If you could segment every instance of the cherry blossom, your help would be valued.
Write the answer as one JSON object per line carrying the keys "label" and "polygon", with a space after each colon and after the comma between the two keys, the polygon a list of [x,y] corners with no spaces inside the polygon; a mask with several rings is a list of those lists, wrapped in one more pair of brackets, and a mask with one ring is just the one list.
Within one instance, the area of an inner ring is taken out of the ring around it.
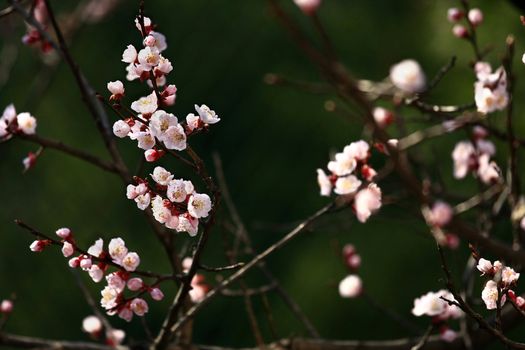
{"label": "cherry blossom", "polygon": [[0,303],[0,312],[3,313],[11,313],[14,307],[14,303],[11,300],[5,299]]}
{"label": "cherry blossom", "polygon": [[208,124],[214,124],[220,121],[220,119],[216,113],[207,106],[203,104],[203,105],[200,106],[196,105],[194,107],[203,123]]}
{"label": "cherry blossom", "polygon": [[361,222],[366,222],[371,215],[373,213],[381,207],[381,190],[375,183],[371,183],[368,187],[360,191],[356,194],[354,203],[357,218]]}
{"label": "cherry blossom", "polygon": [[408,59],[400,62],[391,67],[390,74],[390,78],[392,82],[396,87],[405,92],[412,93],[416,93],[421,92],[425,89],[426,83],[426,78],[424,73],[418,62],[412,59]]}
{"label": "cherry blossom", "polygon": [[468,14],[468,18],[471,23],[475,26],[476,26],[480,25],[483,21],[483,14],[481,10],[477,8],[472,8],[474,9],[469,10]]}
{"label": "cherry blossom", "polygon": [[82,324],[82,330],[85,332],[90,334],[94,336],[98,335],[102,330],[103,327],[102,323],[98,317],[91,315],[83,319]]}
{"label": "cherry blossom", "polygon": [[362,285],[362,281],[360,277],[356,275],[348,275],[340,282],[338,287],[340,296],[346,298],[353,298],[359,296],[361,293],[363,288]]}
{"label": "cherry blossom", "polygon": [[[486,307],[488,310],[492,310],[497,308],[498,296],[498,286],[496,282],[492,280],[489,280],[485,285],[481,295],[482,299],[485,303]],[[506,299],[506,295],[501,295],[501,306],[505,303]]]}

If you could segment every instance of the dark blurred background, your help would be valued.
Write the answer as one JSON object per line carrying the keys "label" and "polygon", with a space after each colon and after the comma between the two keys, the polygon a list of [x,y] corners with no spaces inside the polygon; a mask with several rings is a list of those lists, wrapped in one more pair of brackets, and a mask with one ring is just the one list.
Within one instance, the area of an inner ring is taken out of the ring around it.
{"label": "dark blurred background", "polygon": [[[172,111],[181,118],[193,110],[193,103],[210,105],[223,119],[207,133],[190,140],[214,173],[211,152],[220,153],[231,194],[259,252],[283,236],[293,225],[328,202],[318,195],[315,169],[326,165],[330,153],[361,137],[362,127],[324,109],[324,104],[332,95],[312,95],[296,89],[265,85],[262,78],[269,72],[307,81],[320,81],[318,73],[270,14],[265,1],[223,0],[146,1],[146,12],[168,38],[167,56],[175,66],[168,80],[178,86],[177,102]],[[86,247],[97,238],[121,237],[142,256],[142,268],[168,272],[169,265],[143,216],[125,196],[125,187],[117,177],[52,150],[46,150],[34,169],[22,175],[21,158],[38,147],[18,139],[0,145],[0,257],[0,299],[15,293],[18,300],[6,330],[19,334],[70,339],[88,339],[80,330],[82,318],[92,313],[84,301],[64,258],[56,248],[36,255],[27,249],[33,238],[12,223],[17,217],[49,234],[63,225],[73,229],[78,240]],[[367,293],[376,302],[399,313],[425,330],[430,319],[413,317],[410,312],[415,296],[444,287],[435,247],[424,225],[413,217],[418,208],[409,200],[385,207],[365,225],[357,223],[350,210],[325,219],[269,259],[268,264],[325,338],[350,339],[386,339],[411,335],[364,299],[340,299],[336,287],[346,273],[339,254],[342,244],[353,243],[364,260],[360,272]],[[446,104],[472,103],[474,78],[468,65],[473,56],[468,43],[453,36],[446,18],[447,7],[459,5],[456,1],[325,0],[319,14],[342,60],[357,78],[384,80],[392,64],[409,57],[418,60],[430,78],[456,54],[457,65],[430,97],[428,101]],[[19,44],[25,28],[17,14],[1,19],[0,51],[14,50],[16,60],[0,84],[0,109],[13,102],[19,112],[28,111],[38,118],[37,134],[62,141],[109,159],[65,64],[51,71],[37,51]],[[138,1],[125,1],[99,23],[84,25],[71,40],[72,53],[96,90],[106,93],[105,85],[109,80],[126,79],[121,53],[128,44],[140,45],[140,37],[132,22],[138,10]],[[514,32],[517,42],[516,72],[518,85],[516,96],[517,135],[524,135],[523,66],[520,59],[525,47],[525,31],[519,22],[519,11],[506,1],[471,1],[485,12],[485,21],[477,33],[482,46],[494,45],[487,59],[497,67],[503,53],[506,34]],[[238,346],[255,345],[241,298],[217,298],[196,317],[195,341],[199,343]],[[418,151],[431,176],[439,176],[452,192],[466,198],[476,193],[476,183],[473,179],[453,180],[450,154],[456,142],[466,137],[460,132],[424,144]],[[278,337],[307,334],[276,295],[269,294]],[[217,266],[226,263],[222,247],[223,231],[215,229],[203,262]],[[156,332],[175,291],[166,285],[164,302],[151,302],[147,322]],[[132,170],[141,156],[134,142],[122,139],[118,144]],[[450,256],[451,268],[460,276],[469,249],[464,241]],[[288,0],[280,2],[308,33],[315,37],[310,21]],[[114,316],[113,324],[128,331],[129,338],[140,339],[145,336],[137,318],[129,325]],[[266,340],[272,340],[260,297],[253,300]],[[418,113],[404,110],[411,131],[430,124]],[[166,158],[160,163],[179,176],[191,177],[186,168]],[[135,99],[144,94],[144,85],[134,82],[126,84],[128,98]],[[400,194],[399,182],[394,177],[381,184],[385,194]],[[510,241],[510,225],[504,219],[495,227],[495,234]],[[79,2],[54,2],[59,14],[71,12]],[[506,145],[498,142],[497,162],[506,169]],[[498,112],[490,116],[490,124],[503,129],[504,115]],[[251,287],[266,283],[257,272],[247,278]],[[97,301],[103,284],[95,285],[83,275]],[[195,241],[181,236],[180,247]],[[524,329],[521,325],[516,332],[518,338]]]}

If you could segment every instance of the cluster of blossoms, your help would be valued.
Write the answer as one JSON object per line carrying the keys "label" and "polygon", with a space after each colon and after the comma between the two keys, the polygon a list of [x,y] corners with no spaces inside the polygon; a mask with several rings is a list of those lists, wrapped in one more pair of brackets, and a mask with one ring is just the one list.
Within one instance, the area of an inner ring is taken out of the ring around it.
{"label": "cluster of blossoms", "polygon": [[477,80],[474,85],[474,96],[477,109],[480,113],[491,113],[495,111],[504,109],[508,106],[509,98],[507,88],[507,77],[505,69],[500,66],[494,73],[490,64],[486,62],[476,62],[474,69],[476,74]]}
{"label": "cluster of blossoms", "polygon": [[[211,288],[206,282],[206,279],[204,275],[196,273],[192,279],[191,284],[192,289],[189,292],[189,297],[193,303],[199,303],[204,299]],[[186,273],[190,270],[193,261],[191,257],[186,257],[182,262],[183,272]]]}
{"label": "cluster of blossoms", "polygon": [[452,157],[454,162],[454,177],[458,179],[464,178],[470,171],[484,183],[489,184],[496,182],[500,177],[500,170],[496,163],[490,159],[496,152],[494,144],[487,139],[488,133],[483,127],[474,127],[472,135],[472,141],[462,141],[457,143],[452,153]]}
{"label": "cluster of blossoms", "polygon": [[446,322],[450,319],[457,319],[463,316],[463,311],[455,305],[448,304],[449,302],[454,302],[455,300],[452,294],[446,290],[440,290],[436,292],[429,292],[414,300],[414,306],[412,310],[412,314],[418,317],[426,315],[432,317],[433,324],[439,327],[440,337],[445,341],[452,342],[457,336],[456,332],[449,328]]}
{"label": "cluster of blossoms", "polygon": [[[138,142],[138,147],[144,150],[146,160],[152,162],[158,160],[164,153],[164,149],[181,151],[187,148],[187,137],[212,124],[218,123],[220,119],[215,112],[205,105],[195,105],[196,114],[190,113],[186,116],[185,121],[179,121],[176,116],[161,109],[175,103],[177,89],[175,85],[166,85],[166,77],[173,69],[171,62],[160,54],[167,48],[166,39],[162,34],[153,30],[154,26],[149,18],[145,17],[141,19],[136,19],[135,24],[143,36],[143,48],[139,51],[132,45],[128,45],[122,56],[122,61],[128,64],[127,69],[127,80],[131,81],[137,79],[147,82],[152,90],[150,94],[131,103],[131,109],[139,115],[116,121],[113,126],[113,133],[120,138],[128,137]],[[118,107],[125,94],[125,89],[121,80],[108,82],[107,87],[111,94],[110,100],[116,101]]]}
{"label": "cluster of blossoms", "polygon": [[361,264],[361,257],[357,252],[354,246],[350,244],[347,244],[343,247],[342,254],[345,266],[350,270],[351,274],[347,275],[344,279],[340,281],[339,286],[339,293],[341,297],[346,298],[352,298],[356,297],[360,295],[363,289],[362,284],[362,280],[356,273]]}
{"label": "cluster of blossoms", "polygon": [[513,268],[505,266],[498,260],[493,262],[483,258],[478,259],[477,269],[481,272],[482,276],[490,277],[491,279],[487,281],[482,292],[481,296],[488,310],[496,309],[498,304],[498,300],[499,298],[501,307],[506,301],[506,294],[508,294],[519,307],[525,310],[525,299],[515,295],[514,291],[509,288],[516,284],[520,274],[516,272]]}
{"label": "cluster of blossoms", "polygon": [[[52,46],[50,42],[45,39],[38,30],[32,26],[28,25],[26,34],[22,37],[22,41],[25,45],[32,46],[39,46],[40,50],[44,53],[48,53],[52,50]],[[43,29],[47,29],[48,19],[48,14],[46,6],[44,0],[34,0],[32,14],[34,19]]]}
{"label": "cluster of blossoms", "polygon": [[[97,316],[91,315],[83,319],[82,326],[82,331],[88,334],[94,339],[100,339],[102,336],[104,328],[102,322]],[[105,343],[110,346],[115,347],[122,343],[126,335],[124,331],[120,329],[108,329],[105,333]]]}
{"label": "cluster of blossoms", "polygon": [[[317,169],[317,178],[320,188],[320,194],[323,196],[330,196],[332,190],[339,195],[349,195],[353,196],[353,206],[359,222],[366,222],[373,212],[377,211],[381,206],[381,189],[373,182],[372,182],[377,173],[372,167],[367,164],[370,154],[370,148],[368,143],[361,140],[346,146],[343,151],[335,155],[335,159],[329,162],[327,166],[332,175],[328,175],[321,169]],[[368,182],[368,186],[362,186],[363,182],[357,176],[362,177],[363,181]]]}
{"label": "cluster of blossoms", "polygon": [[[107,310],[108,315],[116,314],[127,321],[131,321],[133,315],[142,316],[148,312],[148,303],[138,296],[148,292],[153,300],[162,300],[164,296],[159,287],[146,285],[140,277],[131,277],[140,263],[140,256],[135,252],[130,252],[121,238],[114,238],[109,242],[108,249],[104,251],[104,244],[103,239],[99,239],[85,252],[79,249],[76,244],[71,230],[67,228],[61,228],[56,231],[56,235],[61,239],[63,257],[71,257],[68,264],[72,268],[80,268],[88,273],[92,280],[97,283],[106,278],[107,285],[101,292],[101,306]],[[31,251],[40,252],[54,242],[48,239],[34,241],[30,246]],[[124,298],[124,291],[127,286],[129,291],[136,292],[136,296],[129,298]],[[116,267],[117,271],[112,272],[108,271],[111,266]],[[81,252],[78,256],[72,257],[76,252]]]}
{"label": "cluster of blossoms", "polygon": [[15,107],[11,104],[6,107],[3,112],[2,116],[0,118],[0,142],[9,140],[13,134],[18,133],[29,135],[35,134],[37,125],[36,117],[35,119],[29,112],[17,113]]}
{"label": "cluster of blossoms", "polygon": [[421,67],[417,61],[410,59],[406,59],[392,66],[390,70],[390,79],[394,86],[406,93],[412,94],[424,91],[426,84],[426,77]]}
{"label": "cluster of blossoms", "polygon": [[174,229],[178,232],[188,232],[191,236],[195,236],[198,231],[199,219],[207,217],[212,207],[211,199],[208,195],[195,192],[195,188],[191,181],[180,179],[174,179],[174,175],[162,167],[156,166],[151,176],[155,183],[155,187],[150,186],[147,180],[135,176],[136,185],[128,184],[127,191],[127,198],[135,201],[139,209],[144,210],[151,205],[155,219],[170,229]]}
{"label": "cluster of blossoms", "polygon": [[449,8],[447,12],[447,17],[450,23],[454,23],[452,30],[455,37],[462,38],[467,38],[472,35],[467,28],[463,24],[459,23],[464,19],[470,22],[474,28],[480,25],[483,21],[483,14],[481,10],[477,8],[470,9],[466,17],[465,12],[460,9],[456,8]]}
{"label": "cluster of blossoms", "polygon": [[[19,133],[27,135],[31,135],[36,133],[37,122],[35,117],[33,117],[29,112],[18,113],[17,115],[14,105],[10,104],[5,108],[0,119],[0,142],[6,141],[12,138],[13,134]],[[28,170],[35,164],[37,159],[41,152],[41,150],[34,153],[30,151],[27,156],[22,161],[24,167],[24,171]]]}

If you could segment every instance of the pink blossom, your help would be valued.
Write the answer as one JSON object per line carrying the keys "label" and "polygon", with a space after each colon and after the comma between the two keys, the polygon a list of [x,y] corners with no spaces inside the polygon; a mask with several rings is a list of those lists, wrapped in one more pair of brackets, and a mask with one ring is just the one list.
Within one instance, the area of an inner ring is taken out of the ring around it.
{"label": "pink blossom", "polygon": [[103,328],[102,323],[98,317],[94,316],[89,316],[85,318],[84,319],[82,323],[82,330],[87,333],[94,335],[97,335],[102,329]]}
{"label": "pink blossom", "polygon": [[142,316],[147,313],[149,309],[148,306],[147,302],[143,299],[139,298],[134,298],[136,299],[133,299],[130,305],[131,310],[138,316]]}
{"label": "pink blossom", "polygon": [[155,287],[150,290],[150,296],[151,296],[153,300],[159,301],[163,299],[164,298],[164,294],[163,293],[159,288]]}
{"label": "pink blossom", "polygon": [[457,24],[453,26],[452,31],[453,35],[458,38],[467,38],[469,35],[469,33],[466,27],[460,24]]}
{"label": "pink blossom", "polygon": [[446,342],[450,343],[454,341],[457,337],[458,336],[457,332],[454,331],[448,328],[444,329],[446,330],[440,332],[440,339],[441,339]]}
{"label": "pink blossom", "polygon": [[452,218],[453,214],[453,210],[450,205],[446,203],[441,201],[437,201],[433,206],[430,213],[430,218],[431,224],[439,227],[443,227],[447,225]]}
{"label": "pink blossom", "polygon": [[366,222],[373,212],[377,211],[381,206],[381,190],[375,183],[371,183],[367,188],[361,190],[356,194],[354,202],[355,209],[357,217],[360,222]]}
{"label": "pink blossom", "polygon": [[128,322],[129,322],[132,320],[133,316],[133,311],[128,307],[124,307],[119,311],[118,316],[122,319]]}
{"label": "pink blossom", "polygon": [[477,8],[472,8],[468,13],[468,18],[471,23],[475,26],[476,26],[480,25],[483,21],[483,14],[481,10]]}
{"label": "pink blossom", "polygon": [[4,299],[0,304],[0,312],[3,313],[11,313],[13,309],[14,305],[12,301],[7,299]]}
{"label": "pink blossom", "polygon": [[392,82],[395,86],[401,90],[409,93],[413,93],[422,92],[426,85],[426,78],[424,73],[419,63],[414,60],[408,59],[395,64],[390,71],[390,78]]}
{"label": "pink blossom", "polygon": [[394,119],[394,116],[392,112],[384,108],[380,107],[376,107],[373,111],[373,116],[376,123],[380,128],[384,128],[392,123]]}
{"label": "pink blossom", "polygon": [[141,278],[139,278],[135,277],[128,280],[127,285],[128,289],[132,291],[137,291],[143,288],[144,284]]}
{"label": "pink blossom", "polygon": [[447,12],[447,19],[451,22],[456,22],[462,19],[464,15],[463,11],[457,8],[449,8]]}
{"label": "pink blossom", "polygon": [[360,277],[356,275],[347,275],[339,284],[339,293],[341,297],[348,298],[352,298],[356,297],[360,295],[362,291],[362,281]]}
{"label": "pink blossom", "polygon": [[103,239],[99,239],[88,249],[87,253],[95,257],[99,257],[103,251]]}
{"label": "pink blossom", "polygon": [[116,347],[122,343],[126,335],[124,331],[119,329],[117,329],[107,330],[106,335],[108,345]]}
{"label": "pink blossom", "polygon": [[40,240],[36,240],[32,242],[30,246],[30,250],[34,252],[42,252],[44,249],[46,245],[44,241]]}
{"label": "pink blossom", "polygon": [[104,271],[100,269],[97,265],[93,265],[89,268],[88,273],[89,275],[95,283],[97,283],[101,281],[103,279],[104,275]]}
{"label": "pink blossom", "polygon": [[72,244],[66,241],[66,242],[63,243],[62,252],[64,256],[64,257],[68,257],[72,255],[74,255],[73,254],[75,250]]}
{"label": "pink blossom", "polygon": [[133,271],[137,268],[140,263],[140,259],[137,253],[133,252],[131,252],[126,254],[122,260],[121,265],[127,271]]}
{"label": "pink blossom", "polygon": [[68,228],[61,228],[57,230],[56,233],[57,236],[63,239],[68,239],[71,235],[71,230]]}
{"label": "pink blossom", "polygon": [[[482,292],[482,298],[488,310],[492,310],[497,308],[498,294],[498,289],[497,284],[495,281],[491,280],[486,283],[486,284]],[[501,306],[505,303],[506,299],[506,295],[502,295],[501,298]]]}

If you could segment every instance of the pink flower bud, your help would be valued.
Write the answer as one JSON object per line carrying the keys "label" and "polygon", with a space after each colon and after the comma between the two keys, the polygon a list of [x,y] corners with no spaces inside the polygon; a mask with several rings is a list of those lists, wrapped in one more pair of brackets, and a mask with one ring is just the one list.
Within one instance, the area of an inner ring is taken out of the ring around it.
{"label": "pink flower bud", "polygon": [[447,12],[447,17],[448,21],[453,22],[451,23],[456,22],[462,19],[464,15],[463,11],[457,8],[449,8]]}
{"label": "pink flower bud", "polygon": [[445,233],[446,242],[447,246],[451,249],[453,249],[453,250],[458,248],[460,244],[460,240],[458,236],[454,234],[447,233],[446,235]]}
{"label": "pink flower bud", "polygon": [[30,246],[30,250],[34,252],[41,252],[44,250],[45,246],[44,241],[40,240],[34,240]]}
{"label": "pink flower bud", "polygon": [[32,152],[29,152],[27,157],[25,157],[22,161],[24,168],[24,172],[25,172],[31,169],[36,163],[38,156],[39,155]]}
{"label": "pink flower bud", "polygon": [[127,285],[128,289],[131,291],[137,291],[143,288],[144,285],[142,279],[138,278],[132,278],[128,280]]}
{"label": "pink flower bud", "polygon": [[125,307],[119,311],[118,316],[128,322],[130,322],[131,321],[133,317],[133,313],[131,309],[127,307]]}
{"label": "pink flower bud", "polygon": [[67,239],[69,238],[71,234],[71,230],[68,228],[61,228],[57,230],[56,233],[57,236],[63,239]]}
{"label": "pink flower bud", "polygon": [[362,282],[359,276],[355,275],[349,275],[340,282],[339,287],[339,293],[341,297],[348,298],[352,298],[356,297],[360,295],[362,291]]}
{"label": "pink flower bud", "polygon": [[476,26],[480,25],[483,21],[483,14],[481,10],[477,8],[473,8],[475,9],[471,9],[468,13],[468,18],[471,23],[475,26]]}
{"label": "pink flower bud", "polygon": [[73,254],[75,250],[72,244],[66,241],[66,243],[65,241],[62,248],[62,252],[64,256],[64,257],[68,257],[72,255],[74,255]]}
{"label": "pink flower bud", "polygon": [[457,24],[453,27],[452,31],[454,36],[455,36],[458,38],[466,38],[469,36],[469,32],[468,31],[463,25]]}
{"label": "pink flower bud", "polygon": [[82,329],[83,331],[92,335],[95,336],[102,330],[102,323],[98,317],[94,316],[89,316],[85,318],[84,319],[82,323]]}
{"label": "pink flower bud", "polygon": [[477,139],[485,139],[489,134],[489,132],[484,127],[480,126],[475,126],[472,130],[473,133],[473,137]]}
{"label": "pink flower bud", "polygon": [[76,268],[80,266],[80,259],[77,257],[75,257],[71,259],[68,262],[69,266],[72,268]]}
{"label": "pink flower bud", "polygon": [[80,267],[83,269],[87,269],[91,268],[92,264],[92,260],[89,258],[84,258],[80,260]]}
{"label": "pink flower bud", "polygon": [[343,253],[343,257],[346,259],[352,255],[356,253],[356,249],[354,245],[350,244],[346,244],[343,248],[342,253]]}
{"label": "pink flower bud", "polygon": [[112,95],[110,99],[116,99],[116,100],[120,99],[124,95],[125,91],[123,84],[120,80],[115,80],[117,81],[111,81],[107,83],[107,88],[112,94]]}
{"label": "pink flower bud", "polygon": [[355,254],[351,256],[346,260],[346,265],[347,263],[348,267],[354,270],[356,270],[360,267],[361,263],[361,259],[360,255],[356,254]]}
{"label": "pink flower bud", "polygon": [[523,308],[525,305],[525,299],[523,297],[519,296],[518,296],[515,301],[518,307]]}
{"label": "pink flower bud", "polygon": [[121,344],[124,339],[126,335],[124,331],[119,329],[112,329],[114,330],[107,331],[106,336],[108,345],[112,346],[116,346]]}
{"label": "pink flower bud", "polygon": [[143,43],[146,47],[147,46],[151,47],[155,45],[156,41],[155,37],[151,36],[153,35],[149,35],[144,38]]}
{"label": "pink flower bud", "polygon": [[163,293],[160,289],[155,287],[156,288],[151,289],[150,294],[151,298],[154,300],[159,301],[163,299],[164,298],[164,294]]}
{"label": "pink flower bud", "polygon": [[321,0],[294,0],[295,4],[307,15],[313,15],[321,4]]}
{"label": "pink flower bud", "polygon": [[444,329],[440,332],[440,338],[444,341],[449,343],[454,341],[457,337],[457,333],[454,331],[448,328]]}
{"label": "pink flower bud", "polygon": [[434,225],[438,227],[442,227],[448,224],[452,218],[453,214],[453,211],[449,204],[441,201],[437,201],[431,209],[430,216],[430,220],[432,225]]}
{"label": "pink flower bud", "polygon": [[12,301],[6,299],[2,301],[0,305],[0,312],[4,313],[8,313],[12,312],[14,306]]}
{"label": "pink flower bud", "polygon": [[163,150],[149,149],[151,150],[146,150],[144,154],[145,156],[146,161],[150,162],[154,162],[161,158],[165,153]]}

